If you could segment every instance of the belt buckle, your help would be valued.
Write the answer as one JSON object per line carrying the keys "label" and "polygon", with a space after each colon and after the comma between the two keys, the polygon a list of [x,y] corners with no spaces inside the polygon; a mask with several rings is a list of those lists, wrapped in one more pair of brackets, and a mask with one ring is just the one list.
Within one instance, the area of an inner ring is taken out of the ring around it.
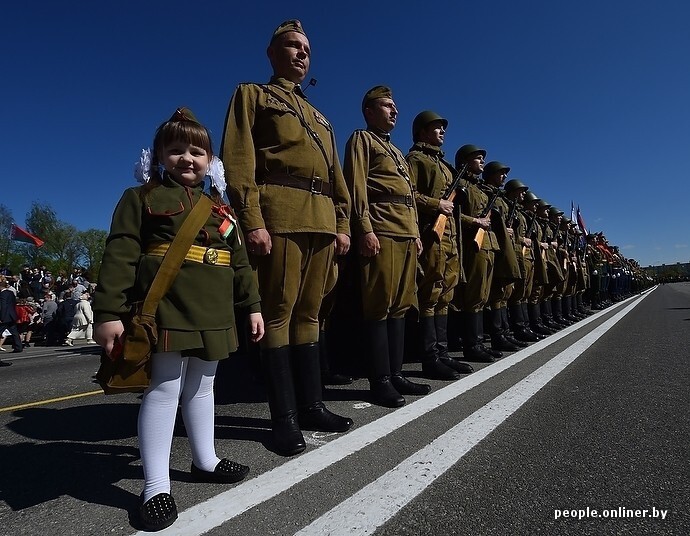
{"label": "belt buckle", "polygon": [[[319,177],[315,177],[311,179],[310,188],[310,192],[314,194],[321,194],[323,193],[323,189],[324,181]],[[317,182],[320,184],[318,191],[315,186]]]}
{"label": "belt buckle", "polygon": [[413,207],[413,200],[412,195],[408,195],[405,195],[405,205],[409,207]]}
{"label": "belt buckle", "polygon": [[208,247],[205,252],[203,258],[204,263],[208,264],[213,265],[217,264],[219,255],[218,250],[214,248]]}

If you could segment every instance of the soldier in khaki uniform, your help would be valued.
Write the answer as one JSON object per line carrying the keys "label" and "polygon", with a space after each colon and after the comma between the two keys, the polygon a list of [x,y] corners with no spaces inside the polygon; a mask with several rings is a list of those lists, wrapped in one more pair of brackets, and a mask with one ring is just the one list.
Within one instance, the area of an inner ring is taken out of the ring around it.
{"label": "soldier in khaki uniform", "polygon": [[[529,327],[527,319],[527,298],[531,292],[534,279],[534,259],[531,236],[534,229],[532,222],[534,215],[526,211],[524,207],[526,203],[525,198],[529,188],[518,179],[511,179],[503,186],[513,214],[513,220],[508,222],[513,231],[514,250],[521,274],[521,278],[515,282],[513,290],[507,301],[507,309],[510,327],[515,338],[520,341],[527,342],[535,342],[540,339]],[[537,199],[531,201],[532,208]]]}
{"label": "soldier in khaki uniform", "polygon": [[[533,246],[533,252],[535,263],[535,272],[532,290],[528,302],[528,312],[531,330],[538,334],[547,336],[552,334],[558,329],[549,327],[545,323],[546,317],[541,314],[544,310],[542,304],[546,289],[550,284],[547,253],[551,246],[546,237],[546,229],[548,225],[548,211],[551,205],[544,200],[535,197],[535,212],[536,222],[534,227]],[[530,191],[525,198],[531,202]]]}
{"label": "soldier in khaki uniform", "polygon": [[480,187],[480,175],[484,168],[484,159],[486,151],[474,145],[467,144],[459,148],[455,157],[455,167],[460,170],[468,163],[466,178],[463,183],[465,194],[461,202],[461,235],[463,254],[462,264],[466,280],[456,295],[456,307],[461,310],[463,351],[465,358],[470,361],[493,362],[502,353],[487,348],[482,344],[483,328],[483,311],[488,300],[493,272],[494,253],[499,250],[497,238],[491,227],[490,198]]}
{"label": "soldier in khaki uniform", "polygon": [[299,20],[283,22],[275,31],[267,51],[273,70],[269,84],[241,84],[234,93],[227,114],[222,151],[224,164],[229,171],[229,192],[246,235],[246,242],[257,275],[266,325],[266,335],[262,342],[262,364],[266,370],[275,450],[284,455],[297,454],[306,448],[300,428],[328,431],[347,431],[353,421],[330,413],[322,403],[318,345],[319,333],[319,312],[323,297],[334,283],[334,256],[349,250],[349,197],[337,156],[333,128],[323,115],[307,101],[300,85],[309,71],[311,48]]}
{"label": "soldier in khaki uniform", "polygon": [[368,351],[370,390],[375,403],[389,407],[399,407],[405,403],[403,394],[421,395],[430,392],[430,386],[411,382],[401,373],[404,353],[405,314],[415,303],[417,257],[421,251],[416,208],[409,168],[403,154],[390,142],[390,133],[395,126],[398,113],[389,87],[377,86],[365,93],[362,104],[362,110],[367,126],[367,130],[356,130],[347,142],[344,163],[344,173],[352,199],[352,232],[356,244],[361,281],[364,328]]}
{"label": "soldier in khaki uniform", "polygon": [[492,213],[492,227],[495,231],[500,248],[495,254],[494,263],[494,270],[488,302],[490,309],[488,313],[492,349],[500,351],[515,351],[527,345],[511,337],[506,303],[513,292],[515,283],[522,278],[515,251],[514,232],[508,220],[514,218],[515,211],[504,196],[504,192],[500,189],[510,171],[510,167],[500,162],[494,161],[486,165],[482,174],[484,191],[490,196],[497,196]]}
{"label": "soldier in khaki uniform", "polygon": [[[474,371],[469,364],[460,362],[450,357],[447,346],[448,308],[461,275],[460,253],[456,227],[455,203],[446,198],[458,172],[445,160],[441,148],[448,122],[434,111],[423,111],[414,118],[412,131],[414,144],[406,156],[411,172],[418,212],[423,251],[419,259],[418,295],[419,309],[419,339],[421,343],[423,372],[430,377],[445,380],[458,379],[458,373],[468,373]],[[438,218],[445,221],[441,238],[433,229]]]}

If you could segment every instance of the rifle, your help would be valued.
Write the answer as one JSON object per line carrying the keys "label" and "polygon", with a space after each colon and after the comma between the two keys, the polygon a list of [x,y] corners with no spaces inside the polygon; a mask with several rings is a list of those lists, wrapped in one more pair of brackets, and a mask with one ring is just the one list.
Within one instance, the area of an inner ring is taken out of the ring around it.
{"label": "rifle", "polygon": [[[537,217],[535,213],[532,218],[525,234],[525,237],[532,239],[532,235],[534,234],[534,228],[536,223]],[[527,253],[527,246],[523,245],[522,252],[523,258]]]}
{"label": "rifle", "polygon": [[[497,188],[493,196],[489,201],[488,206],[481,212],[480,218],[486,218],[492,210],[495,203],[497,199],[501,192],[500,189]],[[477,231],[475,236],[474,241],[478,249],[481,250],[482,245],[486,231],[481,226]]]}
{"label": "rifle", "polygon": [[[454,201],[458,190],[464,190],[464,188],[460,189],[458,187],[462,178],[468,169],[469,163],[466,163],[460,171],[456,175],[448,188],[441,198],[443,200]],[[448,217],[446,214],[439,214],[433,225],[432,229],[438,238],[440,243],[442,239]]]}

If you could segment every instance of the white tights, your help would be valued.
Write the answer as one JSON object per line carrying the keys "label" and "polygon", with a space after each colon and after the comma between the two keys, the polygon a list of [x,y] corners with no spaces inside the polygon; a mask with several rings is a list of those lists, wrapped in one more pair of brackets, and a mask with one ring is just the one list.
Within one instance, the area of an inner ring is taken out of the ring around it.
{"label": "white tights", "polygon": [[179,352],[153,353],[151,383],[143,395],[138,420],[138,433],[140,454],[144,472],[145,484],[143,495],[144,502],[160,493],[170,493],[171,487],[169,469],[171,446],[178,402],[181,406],[182,415],[190,444],[194,466],[206,471],[213,471],[220,460],[216,455],[214,443],[214,404],[213,385],[218,361],[206,361],[193,357],[182,357]]}

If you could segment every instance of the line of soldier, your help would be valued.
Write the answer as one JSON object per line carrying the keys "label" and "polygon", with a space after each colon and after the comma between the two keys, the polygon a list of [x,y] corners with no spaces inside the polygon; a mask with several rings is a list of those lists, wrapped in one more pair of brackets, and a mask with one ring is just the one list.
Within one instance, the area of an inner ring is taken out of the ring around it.
{"label": "line of soldier", "polygon": [[[352,378],[332,372],[328,348],[351,349],[360,344],[372,402],[388,407],[402,407],[407,395],[427,395],[432,387],[406,377],[403,370],[410,325],[416,326],[416,347],[412,350],[422,362],[422,373],[429,378],[452,381],[474,370],[448,353],[460,344],[466,361],[491,362],[587,315],[583,294],[592,287],[590,270],[575,225],[515,178],[503,185],[510,168],[496,160],[484,165],[486,150],[466,144],[457,151],[454,165],[446,161],[441,149],[448,120],[429,110],[416,115],[412,129],[414,144],[406,156],[389,139],[399,114],[389,87],[377,86],[365,93],[361,108],[367,128],[355,131],[348,140],[341,170],[332,125],[306,98],[299,84],[306,78],[311,58],[310,43],[299,20],[288,20],[274,31],[267,52],[274,73],[268,84],[241,84],[235,91],[228,110],[221,152],[228,174],[228,192],[239,219],[259,284],[266,332],[260,347],[271,413],[274,451],[284,455],[295,455],[306,448],[301,429],[344,433],[353,421],[328,411],[322,400],[323,383],[352,383]],[[603,286],[588,297],[593,306],[603,302]],[[617,298],[631,290],[623,285],[614,292]],[[597,285],[609,285],[600,269]],[[413,309],[418,311],[418,321],[409,323]],[[484,331],[490,334],[490,346],[484,345]]]}

